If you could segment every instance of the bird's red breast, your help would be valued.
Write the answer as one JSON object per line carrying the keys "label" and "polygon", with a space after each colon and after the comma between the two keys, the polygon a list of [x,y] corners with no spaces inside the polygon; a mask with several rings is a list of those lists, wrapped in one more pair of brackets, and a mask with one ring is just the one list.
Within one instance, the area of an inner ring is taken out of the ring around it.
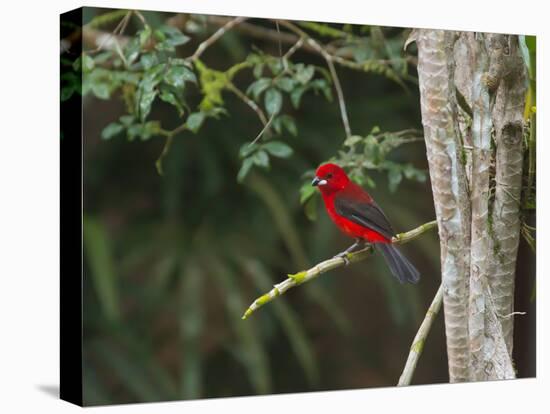
{"label": "bird's red breast", "polygon": [[394,234],[392,227],[383,212],[365,190],[351,181],[342,168],[334,164],[325,164],[318,168],[313,184],[318,186],[321,192],[326,209],[329,216],[343,233],[353,238],[360,238],[372,242],[391,243],[391,239]]}

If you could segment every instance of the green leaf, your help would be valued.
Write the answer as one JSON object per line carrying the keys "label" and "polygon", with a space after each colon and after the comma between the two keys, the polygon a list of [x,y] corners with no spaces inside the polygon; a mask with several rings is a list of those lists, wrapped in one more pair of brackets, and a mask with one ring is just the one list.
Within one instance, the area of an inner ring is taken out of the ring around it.
{"label": "green leaf", "polygon": [[87,54],[83,54],[81,58],[82,70],[84,73],[88,73],[92,71],[94,69],[95,65],[94,59],[88,55]]}
{"label": "green leaf", "polygon": [[265,106],[267,111],[269,115],[276,114],[280,112],[282,105],[282,99],[283,101],[282,93],[278,90],[274,88],[267,89],[265,96]]}
{"label": "green leaf", "polygon": [[363,140],[363,137],[357,135],[353,135],[349,137],[344,141],[344,145],[350,147],[354,146],[357,143]]}
{"label": "green leaf", "polygon": [[252,95],[256,101],[262,93],[271,85],[272,80],[268,78],[260,78],[254,82],[248,87],[247,92],[248,95],[252,94]]}
{"label": "green leaf", "polygon": [[161,80],[166,64],[160,64],[153,67],[148,71],[147,71],[139,84],[136,98],[137,108],[140,120],[144,122],[150,112],[152,104],[159,91],[155,88]]}
{"label": "green leaf", "polygon": [[269,166],[269,157],[268,155],[265,151],[261,150],[257,152],[256,152],[253,157],[254,164],[260,167],[264,168],[268,168]]}
{"label": "green leaf", "polygon": [[296,68],[295,79],[303,85],[307,84],[313,77],[315,69],[314,66],[310,65],[306,66],[302,64],[299,64],[294,67]]}
{"label": "green leaf", "polygon": [[305,203],[304,206],[304,212],[306,216],[309,220],[314,221],[317,219],[317,211],[318,197],[311,196]]}
{"label": "green leaf", "polygon": [[310,83],[311,87],[312,87],[317,91],[321,91],[324,95],[327,100],[328,101],[332,101],[332,90],[330,85],[327,81],[326,79],[316,79]]}
{"label": "green leaf", "polygon": [[165,76],[164,81],[168,84],[177,88],[183,87],[186,81],[190,81],[196,83],[197,80],[195,75],[192,70],[185,66],[171,66],[167,72]]}
{"label": "green leaf", "polygon": [[106,51],[98,54],[93,58],[95,66],[96,65],[105,63],[112,58],[113,54],[113,52],[111,51]]}
{"label": "green leaf", "polygon": [[292,91],[290,96],[292,105],[297,109],[299,108],[301,100],[303,93],[308,89],[305,87],[298,87]]}
{"label": "green leaf", "polygon": [[152,34],[152,32],[151,28],[148,24],[144,29],[138,32],[140,46],[143,48],[148,42]]}
{"label": "green leaf", "polygon": [[139,108],[140,118],[142,122],[145,120],[150,112],[152,104],[158,92],[155,88],[152,90],[148,90],[141,93],[139,104]]}
{"label": "green leaf", "polygon": [[140,62],[144,70],[148,70],[157,64],[158,64],[158,58],[156,53],[144,53],[146,54],[142,54],[140,58]]}
{"label": "green leaf", "polygon": [[82,55],[78,57],[72,62],[72,68],[75,72],[79,72],[81,71],[82,63]]}
{"label": "green leaf", "polygon": [[172,105],[177,109],[180,116],[184,115],[184,109],[178,97],[175,92],[165,87],[161,87],[159,98],[163,101]]}
{"label": "green leaf", "polygon": [[154,48],[159,52],[164,53],[169,52],[167,53],[171,53],[175,52],[175,47],[167,40],[165,40],[165,41],[157,43],[156,43]]}
{"label": "green leaf", "polygon": [[132,141],[137,137],[141,136],[142,132],[143,132],[143,128],[142,124],[134,124],[130,126],[129,126],[127,130],[128,140]]}
{"label": "green leaf", "polygon": [[112,138],[120,133],[124,130],[124,126],[119,123],[115,122],[113,122],[109,124],[102,130],[101,136],[104,140],[108,140]]}
{"label": "green leaf", "polygon": [[75,91],[75,89],[73,85],[69,85],[64,87],[61,89],[60,99],[62,103],[63,102],[71,98],[71,97]]}
{"label": "green leaf", "polygon": [[273,59],[268,61],[267,63],[273,75],[277,75],[283,70],[283,66],[281,60],[277,58],[278,59]]}
{"label": "green leaf", "polygon": [[402,173],[396,166],[388,171],[389,188],[391,192],[394,192],[397,188],[397,187],[402,180]]}
{"label": "green leaf", "polygon": [[298,132],[294,119],[290,116],[288,115],[284,115],[280,117],[282,122],[282,123],[289,133],[293,135],[293,136],[297,136]]}
{"label": "green leaf", "polygon": [[98,99],[108,100],[110,96],[109,84],[103,83],[97,82],[99,83],[94,83],[91,85],[91,89],[93,93]]}
{"label": "green leaf", "polygon": [[258,79],[262,76],[263,72],[264,65],[263,63],[261,64],[257,64],[254,66],[253,73],[254,77]]}
{"label": "green leaf", "polygon": [[294,88],[296,84],[295,80],[291,78],[287,77],[282,77],[277,79],[275,83],[278,88],[288,93],[290,93]]}
{"label": "green leaf", "polygon": [[282,130],[282,126],[281,117],[279,116],[280,117],[276,117],[273,119],[272,126],[275,131],[277,135],[281,134]]}
{"label": "green leaf", "polygon": [[241,146],[241,147],[239,151],[239,156],[241,159],[247,157],[258,149],[260,147],[256,144],[254,144],[250,145],[250,143],[246,143]]}
{"label": "green leaf", "polygon": [[143,125],[140,136],[143,141],[145,141],[156,135],[157,135],[160,130],[160,122],[158,121],[149,121]]}
{"label": "green leaf", "polygon": [[165,41],[168,45],[173,47],[182,45],[186,43],[191,39],[185,35],[177,28],[172,26],[164,25],[159,28],[160,32],[167,36]]}
{"label": "green leaf", "polygon": [[240,169],[237,176],[237,182],[242,183],[246,177],[246,176],[251,168],[253,166],[254,162],[252,158],[245,158]]}
{"label": "green leaf", "polygon": [[312,186],[309,182],[305,182],[300,189],[300,204],[303,204],[308,200],[314,195],[316,190],[314,186]]}
{"label": "green leaf", "polygon": [[130,65],[136,60],[140,53],[140,46],[139,39],[137,38],[133,38],[126,46],[124,55],[128,66]]}
{"label": "green leaf", "polygon": [[166,36],[161,29],[156,29],[155,31],[154,29],[153,35],[158,42],[162,42],[166,40],[167,37]]}
{"label": "green leaf", "polygon": [[145,141],[158,134],[161,128],[159,121],[150,121],[145,123],[137,124],[130,125],[127,130],[128,138],[131,141],[138,137],[143,141]]}
{"label": "green leaf", "polygon": [[135,122],[135,117],[132,115],[124,115],[119,118],[119,122],[125,127],[127,128]]}
{"label": "green leaf", "polygon": [[263,143],[262,148],[272,155],[276,157],[283,158],[287,158],[291,156],[293,152],[292,148],[283,142],[279,141],[271,141],[264,144]]}
{"label": "green leaf", "polygon": [[198,132],[204,121],[205,117],[205,113],[201,112],[196,112],[191,114],[190,114],[187,119],[186,124],[187,129],[194,133]]}

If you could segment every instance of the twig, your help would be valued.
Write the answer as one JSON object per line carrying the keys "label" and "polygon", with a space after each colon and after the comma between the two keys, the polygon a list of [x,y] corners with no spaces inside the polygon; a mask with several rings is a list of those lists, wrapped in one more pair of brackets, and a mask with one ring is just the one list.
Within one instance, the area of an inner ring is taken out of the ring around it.
{"label": "twig", "polygon": [[174,137],[181,132],[184,131],[188,124],[184,123],[172,130],[165,130],[163,129],[159,131],[159,134],[166,137],[165,143],[163,147],[162,151],[155,163],[156,168],[159,175],[163,176],[163,162],[171,147]]}
{"label": "twig", "polygon": [[332,60],[328,54],[324,56],[330,71],[338,98],[341,115],[342,120],[347,138],[352,135],[349,123],[345,101],[342,88],[335,68]]}
{"label": "twig", "polygon": [[246,17],[238,17],[229,21],[223,26],[221,27],[213,34],[207,39],[200,44],[194,53],[189,59],[192,61],[197,60],[207,48],[213,44],[220,38],[228,31],[230,30],[235,26],[239,24],[247,19]]}
{"label": "twig", "polygon": [[145,18],[142,13],[138,10],[133,10],[134,13],[145,27],[148,26],[147,22]]}
{"label": "twig", "polygon": [[422,225],[414,229],[407,232],[398,234],[394,237],[393,242],[399,244],[405,243],[419,236],[429,230],[437,226],[437,221],[433,220]]}
{"label": "twig", "polygon": [[[279,41],[282,43],[291,45],[296,43],[298,41],[299,37],[291,33],[283,32],[278,32],[276,30],[246,22],[244,22],[237,26],[236,30],[242,34],[253,38],[275,42]],[[231,21],[231,18],[220,16],[207,16],[207,23],[213,25],[222,26]],[[181,18],[181,13],[168,19],[166,24],[182,29],[184,29],[182,22],[187,21]],[[313,52],[317,53],[315,50],[308,46],[305,47],[308,52]]]}
{"label": "twig", "polygon": [[[101,32],[93,30],[89,30],[90,34],[94,32],[100,33],[97,37],[97,46],[94,50],[87,52],[91,54],[96,53],[102,50],[111,48],[121,55],[123,61],[125,61],[124,57],[122,53],[119,38],[125,30],[129,21],[133,11],[128,11],[125,15],[120,21],[112,32],[108,34]],[[111,41],[114,43],[109,47],[106,45]],[[86,28],[83,31],[84,38],[87,31]]]}
{"label": "twig", "polygon": [[505,315],[501,315],[497,313],[497,316],[504,319],[508,318],[512,316],[519,315],[526,315],[527,313],[528,312],[520,311],[515,311]]}
{"label": "twig", "polygon": [[411,380],[416,368],[419,359],[423,350],[425,341],[431,329],[433,322],[441,307],[443,296],[443,287],[441,284],[413,341],[404,369],[399,379],[398,386],[410,385]]}
{"label": "twig", "polygon": [[285,21],[281,21],[280,23],[295,33],[301,38],[305,39],[306,44],[308,44],[322,55],[326,62],[329,69],[338,98],[342,121],[344,126],[345,132],[347,137],[351,136],[351,129],[349,123],[345,101],[342,88],[333,62],[333,56],[325,50],[325,48],[301,29],[292,23]]}
{"label": "twig", "polygon": [[227,89],[232,92],[247,105],[256,112],[260,120],[264,126],[268,124],[268,121],[262,109],[251,99],[239,89],[230,81],[227,84]]}
{"label": "twig", "polygon": [[[270,118],[256,137],[249,145],[250,146],[254,145],[263,135],[270,127],[273,121],[276,114],[274,111],[270,116]],[[278,42],[279,53],[279,57],[284,69],[281,74],[287,72],[288,66],[282,54],[282,45],[280,39]],[[280,31],[279,24],[278,20],[275,20],[277,33],[280,35]]]}
{"label": "twig", "polygon": [[[241,34],[258,39],[270,41],[274,42],[279,41],[282,43],[291,45],[297,42],[300,36],[296,36],[294,33],[281,32],[248,22],[245,22],[236,28]],[[335,58],[341,58],[342,60],[355,63],[347,59],[354,59],[352,51],[338,48],[330,44],[324,46],[325,50]],[[227,23],[231,19],[223,16],[207,16],[207,22],[212,25],[221,26]],[[167,24],[183,29],[181,22],[186,20],[181,19],[181,14],[172,17],[167,20]],[[303,50],[309,53],[318,53],[317,49],[308,44],[303,44]],[[406,57],[407,62],[416,67],[417,59],[411,55]],[[385,64],[390,64],[392,60],[386,59],[380,59],[376,61]],[[338,56],[334,55],[338,52]],[[281,20],[278,21],[282,24]]]}
{"label": "twig", "polygon": [[84,27],[82,31],[82,40],[84,44],[93,49],[86,51],[89,54],[93,54],[102,51],[116,51],[116,43],[123,47],[127,45],[130,40],[130,37],[126,36],[117,35],[99,30]]}
{"label": "twig", "polygon": [[163,147],[162,151],[160,155],[156,161],[155,164],[157,171],[158,174],[162,176],[164,172],[163,169],[163,161],[165,157],[169,151],[171,147],[173,140],[175,134],[170,134],[166,136],[166,138],[165,143]]}
{"label": "twig", "polygon": [[276,114],[274,113],[272,113],[269,119],[262,129],[258,134],[255,139],[251,142],[250,142],[249,146],[251,146],[253,145],[262,137],[266,130],[268,130]]}
{"label": "twig", "polygon": [[[341,257],[334,257],[318,264],[307,270],[302,271],[295,274],[289,274],[287,279],[280,283],[275,285],[271,291],[256,299],[245,312],[242,319],[249,317],[252,313],[265,304],[270,302],[290,289],[294,287],[307,282],[330,270],[346,265],[346,260]],[[397,235],[392,241],[397,244],[405,243],[417,237],[436,226],[436,222],[432,221],[424,224],[408,232]],[[350,263],[361,261],[367,258],[373,251],[372,246],[368,247],[360,251],[348,254],[347,257]]]}
{"label": "twig", "polygon": [[302,37],[300,37],[294,45],[287,51],[283,57],[283,62],[285,62],[299,49],[304,45],[304,38]]}

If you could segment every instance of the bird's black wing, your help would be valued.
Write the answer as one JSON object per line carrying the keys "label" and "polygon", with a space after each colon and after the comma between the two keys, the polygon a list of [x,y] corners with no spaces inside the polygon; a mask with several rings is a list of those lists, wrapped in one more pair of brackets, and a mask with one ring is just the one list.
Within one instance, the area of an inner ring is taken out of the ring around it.
{"label": "bird's black wing", "polygon": [[335,198],[334,203],[336,213],[358,224],[366,227],[379,233],[390,240],[395,234],[388,220],[382,211],[374,201],[367,202],[363,200],[358,201],[351,197],[343,195]]}

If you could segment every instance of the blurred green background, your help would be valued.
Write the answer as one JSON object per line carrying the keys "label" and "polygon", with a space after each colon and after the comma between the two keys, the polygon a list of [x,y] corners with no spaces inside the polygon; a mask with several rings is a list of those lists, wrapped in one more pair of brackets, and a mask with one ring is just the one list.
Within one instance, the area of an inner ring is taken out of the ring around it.
{"label": "blurred green background", "polygon": [[[284,110],[295,118],[298,135],[281,137],[295,151],[290,158],[272,158],[270,170],[253,169],[242,184],[235,179],[241,166],[238,149],[257,135],[261,127],[256,114],[233,94],[223,94],[230,115],[208,120],[196,135],[188,131],[175,137],[164,163],[164,176],[158,174],[154,164],[164,145],[164,137],[130,141],[118,136],[108,141],[100,139],[103,128],[127,112],[120,98],[99,99],[91,95],[84,96],[84,401],[88,405],[394,386],[401,373],[414,335],[440,283],[438,238],[435,230],[402,247],[404,252],[423,274],[419,285],[399,285],[378,256],[331,272],[293,290],[242,321],[241,314],[255,298],[285,278],[347,248],[351,241],[339,233],[318,204],[317,221],[308,220],[299,199],[305,173],[336,154],[345,138],[336,99],[331,102],[313,94],[304,95],[299,110],[284,101]],[[408,80],[406,89],[384,76],[337,67],[353,132],[365,136],[376,125],[384,132],[421,127],[419,97],[416,84]],[[369,175],[377,186],[370,191],[399,233],[435,219],[429,181],[403,180],[395,192],[389,192],[387,174],[374,171]],[[519,377],[535,376],[535,302],[531,297],[535,281],[534,257],[522,238],[518,263],[516,308],[528,314],[516,317],[514,357]],[[255,47],[277,57],[279,44],[231,31],[205,52],[203,59],[210,67],[225,68],[244,59]],[[448,382],[443,317],[439,315],[429,336],[413,380],[414,385]],[[425,147],[420,141],[394,149],[390,157],[395,162],[410,162],[418,169],[427,170]],[[154,104],[150,117],[175,128],[179,122],[178,114],[167,103]],[[176,52],[184,58],[217,28],[208,27]],[[324,66],[324,61],[316,55],[299,50],[294,57],[297,61]],[[174,14],[143,12],[151,25],[158,24]],[[253,79],[251,73],[241,73],[233,82],[243,90]],[[407,30],[384,28],[385,33],[403,39]],[[106,10],[86,9],[86,23]],[[199,89],[187,91],[189,101],[200,99]],[[140,24],[132,19],[126,31],[133,34]],[[254,19],[255,24],[273,28],[272,23]],[[414,78],[414,64],[408,67]]]}

